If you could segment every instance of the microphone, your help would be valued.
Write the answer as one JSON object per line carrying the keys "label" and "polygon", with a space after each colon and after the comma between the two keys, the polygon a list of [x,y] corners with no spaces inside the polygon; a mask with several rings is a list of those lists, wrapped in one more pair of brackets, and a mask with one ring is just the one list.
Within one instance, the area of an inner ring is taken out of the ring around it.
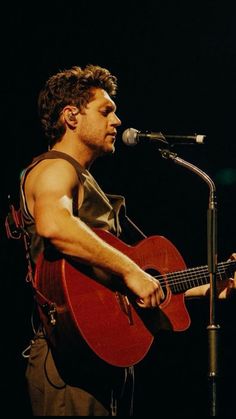
{"label": "microphone", "polygon": [[186,144],[190,145],[197,144],[203,144],[206,136],[198,134],[190,135],[171,135],[163,134],[159,132],[139,131],[133,128],[129,128],[124,131],[122,135],[122,139],[125,144],[129,146],[133,146],[138,144],[142,140],[149,140],[164,145],[180,145]]}

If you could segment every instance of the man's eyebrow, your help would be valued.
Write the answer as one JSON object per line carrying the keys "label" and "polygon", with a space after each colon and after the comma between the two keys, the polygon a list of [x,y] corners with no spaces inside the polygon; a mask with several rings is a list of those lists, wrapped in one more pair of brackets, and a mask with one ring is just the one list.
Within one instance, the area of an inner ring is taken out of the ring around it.
{"label": "man's eyebrow", "polygon": [[107,102],[102,103],[99,107],[102,108],[110,109],[111,110],[116,111],[117,108],[116,107],[115,103]]}

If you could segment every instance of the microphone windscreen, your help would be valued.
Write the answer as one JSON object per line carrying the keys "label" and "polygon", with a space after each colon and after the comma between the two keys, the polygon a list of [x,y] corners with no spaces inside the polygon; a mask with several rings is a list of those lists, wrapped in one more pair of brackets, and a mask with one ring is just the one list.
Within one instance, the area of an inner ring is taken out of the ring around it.
{"label": "microphone windscreen", "polygon": [[133,128],[128,128],[123,132],[122,137],[123,142],[127,145],[130,146],[136,145],[138,142],[138,130],[137,130]]}

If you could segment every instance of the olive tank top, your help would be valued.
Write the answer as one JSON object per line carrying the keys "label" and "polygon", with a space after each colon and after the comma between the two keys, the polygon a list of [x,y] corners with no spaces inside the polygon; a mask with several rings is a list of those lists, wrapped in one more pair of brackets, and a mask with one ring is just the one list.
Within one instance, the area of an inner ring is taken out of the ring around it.
{"label": "olive tank top", "polygon": [[26,178],[29,172],[41,161],[47,159],[56,159],[60,158],[65,160],[72,164],[77,174],[79,181],[83,186],[83,200],[81,205],[78,209],[78,190],[74,193],[73,200],[73,215],[77,216],[91,228],[99,228],[107,230],[116,235],[119,236],[121,232],[121,228],[119,220],[119,213],[122,207],[125,211],[125,200],[123,196],[115,195],[109,195],[104,193],[90,172],[82,167],[76,160],[69,155],[62,152],[51,150],[34,158],[31,164],[22,172],[20,186],[20,206],[25,227],[29,234],[31,239],[30,248],[32,261],[35,263],[38,256],[43,250],[45,245],[43,239],[36,234],[35,221],[28,209],[24,189]]}

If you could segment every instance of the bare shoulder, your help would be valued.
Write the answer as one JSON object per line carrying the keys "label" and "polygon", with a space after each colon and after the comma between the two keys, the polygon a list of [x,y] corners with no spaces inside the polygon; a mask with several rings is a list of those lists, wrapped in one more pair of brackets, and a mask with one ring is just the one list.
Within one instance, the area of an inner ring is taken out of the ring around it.
{"label": "bare shoulder", "polygon": [[52,181],[52,183],[56,182],[69,183],[72,187],[78,185],[79,181],[77,174],[73,166],[67,161],[63,159],[46,159],[38,163],[29,173],[27,177],[27,187],[36,183],[41,183],[50,185]]}

